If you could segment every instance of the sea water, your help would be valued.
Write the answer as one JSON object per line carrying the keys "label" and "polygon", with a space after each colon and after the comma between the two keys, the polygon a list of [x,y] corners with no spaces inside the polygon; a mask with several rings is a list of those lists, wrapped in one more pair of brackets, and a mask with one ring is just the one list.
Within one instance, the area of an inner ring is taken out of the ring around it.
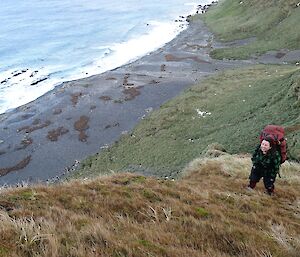
{"label": "sea water", "polygon": [[27,103],[46,93],[62,82],[86,77],[115,68],[134,60],[160,47],[171,40],[186,27],[183,16],[194,13],[198,5],[203,5],[212,1],[204,0],[191,2],[186,0],[99,0],[0,0],[0,114]]}

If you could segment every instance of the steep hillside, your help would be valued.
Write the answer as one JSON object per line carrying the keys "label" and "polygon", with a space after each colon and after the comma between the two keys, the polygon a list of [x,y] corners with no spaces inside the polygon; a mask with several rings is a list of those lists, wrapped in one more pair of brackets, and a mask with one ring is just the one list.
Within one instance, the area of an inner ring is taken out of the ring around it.
{"label": "steep hillside", "polygon": [[122,174],[85,181],[81,180],[54,186],[39,186],[15,189],[2,189],[0,196],[0,257],[45,257],[68,256],[76,257],[97,256],[141,257],[145,256],[196,257],[226,257],[232,256],[255,257],[267,256],[278,257],[298,257],[300,250],[300,182],[299,165],[287,163],[282,168],[282,178],[276,182],[276,195],[271,197],[263,193],[262,182],[255,191],[247,191],[245,188],[250,167],[250,158],[243,156],[231,156],[226,154],[218,158],[194,160],[186,170],[184,176],[178,180],[162,180],[130,174]]}
{"label": "steep hillside", "polygon": [[300,5],[298,0],[278,0],[280,1],[266,0],[262,1],[258,0],[221,0],[219,4],[210,9],[206,14],[201,16],[209,27],[216,35],[219,40],[226,42],[241,39],[254,38],[247,44],[242,46],[219,49],[212,51],[211,55],[216,58],[243,59],[264,53],[269,50],[290,49],[300,49],[300,24],[299,20],[300,14]]}
{"label": "steep hillside", "polygon": [[130,134],[124,136],[112,146],[89,158],[82,163],[82,169],[74,175],[84,177],[112,171],[135,171],[155,175],[176,177],[178,172],[188,163],[199,156],[211,143],[220,143],[230,153],[252,152],[258,142],[258,136],[262,128],[267,124],[280,124],[286,128],[289,150],[289,158],[300,161],[300,97],[299,93],[300,77],[300,69],[296,66],[268,66],[260,65],[253,67],[228,71],[209,78],[200,84],[192,87],[181,95],[165,104],[158,110],[154,112],[140,123]]}
{"label": "steep hillside", "polygon": [[[151,113],[132,131],[122,136],[118,142],[81,162],[81,169],[70,175],[81,179],[61,182],[54,185],[39,185],[17,188],[0,188],[0,257],[54,257],[61,256],[84,257],[88,256],[139,257],[149,256],[162,257],[299,257],[300,247],[300,128],[300,69],[298,65],[259,65],[219,73],[192,87]],[[299,49],[299,9],[294,1],[226,0],[205,15],[206,22],[214,27],[219,37],[228,40],[255,37],[255,41],[242,47],[214,50],[213,55],[219,58],[243,58],[269,50],[282,48]],[[261,181],[254,191],[246,188],[251,167],[250,155],[258,141],[259,132],[267,124],[279,124],[285,127],[290,160],[281,166],[281,177],[275,183],[275,196],[266,195]],[[150,177],[143,175],[155,175],[161,178]],[[114,173],[129,171],[136,173]],[[110,176],[99,176],[99,174],[110,174]],[[289,27],[289,32],[282,33]]]}

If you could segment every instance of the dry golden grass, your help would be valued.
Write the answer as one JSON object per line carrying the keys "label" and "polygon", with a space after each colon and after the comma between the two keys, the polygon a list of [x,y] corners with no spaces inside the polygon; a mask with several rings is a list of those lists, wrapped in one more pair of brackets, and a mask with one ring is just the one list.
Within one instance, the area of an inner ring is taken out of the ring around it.
{"label": "dry golden grass", "polygon": [[195,256],[214,257],[237,256],[251,257],[260,256],[270,256],[294,257],[299,256],[300,248],[300,164],[285,164],[282,168],[282,178],[276,182],[276,194],[271,197],[263,193],[262,182],[254,192],[245,189],[250,168],[250,157],[223,155],[217,158],[210,158],[195,160],[186,169],[182,178],[174,181],[154,179],[128,173],[82,181],[74,181],[54,186],[40,186],[0,190],[0,256],[10,257],[21,256],[42,256],[46,257],[65,256],[79,257],[94,256],[176,256],[191,257]]}

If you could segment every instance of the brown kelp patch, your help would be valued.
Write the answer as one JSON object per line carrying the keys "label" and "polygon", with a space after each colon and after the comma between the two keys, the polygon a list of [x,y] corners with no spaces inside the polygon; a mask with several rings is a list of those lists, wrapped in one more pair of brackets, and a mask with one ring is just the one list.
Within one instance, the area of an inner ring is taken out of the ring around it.
{"label": "brown kelp patch", "polygon": [[109,101],[113,99],[109,96],[104,95],[102,96],[101,96],[98,98],[104,101]]}
{"label": "brown kelp patch", "polygon": [[144,86],[139,86],[137,87],[132,87],[126,88],[121,92],[126,95],[124,100],[127,101],[133,100],[136,96],[140,95],[142,93],[138,90]]}
{"label": "brown kelp patch", "polygon": [[33,113],[25,113],[27,114],[23,114],[21,117],[21,120],[25,120],[30,118],[35,114]]}
{"label": "brown kelp patch", "polygon": [[79,92],[71,94],[71,101],[74,107],[76,106],[79,100],[79,98],[83,96],[83,93],[82,92]]}
{"label": "brown kelp patch", "polygon": [[29,137],[25,137],[21,142],[19,146],[16,147],[16,150],[21,150],[26,148],[33,143],[33,139]]}
{"label": "brown kelp patch", "polygon": [[51,121],[47,120],[43,123],[38,119],[36,119],[32,124],[32,126],[25,126],[18,129],[17,128],[17,132],[25,131],[25,133],[30,133],[36,130],[41,129],[50,125],[51,123]]}
{"label": "brown kelp patch", "polygon": [[126,74],[125,75],[123,79],[123,86],[133,86],[133,84],[132,83],[128,83],[128,78],[129,80],[130,74],[128,73]]}
{"label": "brown kelp patch", "polygon": [[115,127],[119,127],[120,125],[120,123],[118,122],[114,122],[116,123],[106,125],[104,129],[107,129]]}
{"label": "brown kelp patch", "polygon": [[79,140],[83,142],[86,142],[88,137],[85,132],[89,127],[88,123],[89,121],[89,117],[83,115],[83,116],[79,117],[81,118],[75,122],[74,125],[75,130],[76,130],[80,132],[79,136]]}
{"label": "brown kelp patch", "polygon": [[41,120],[39,119],[35,119],[32,123],[32,125],[37,125],[41,123]]}
{"label": "brown kelp patch", "polygon": [[52,131],[48,131],[48,133],[47,138],[51,141],[56,141],[59,139],[57,138],[69,132],[69,130],[63,127],[59,127],[59,128],[51,130]]}
{"label": "brown kelp patch", "polygon": [[62,113],[62,109],[60,108],[56,108],[55,110],[54,108],[53,114],[56,115],[61,114]]}
{"label": "brown kelp patch", "polygon": [[14,166],[6,168],[0,168],[0,176],[3,176],[13,171],[15,171],[20,170],[24,168],[30,163],[31,159],[31,155],[28,156]]}
{"label": "brown kelp patch", "polygon": [[154,79],[150,81],[149,84],[159,84],[161,82],[159,81]]}

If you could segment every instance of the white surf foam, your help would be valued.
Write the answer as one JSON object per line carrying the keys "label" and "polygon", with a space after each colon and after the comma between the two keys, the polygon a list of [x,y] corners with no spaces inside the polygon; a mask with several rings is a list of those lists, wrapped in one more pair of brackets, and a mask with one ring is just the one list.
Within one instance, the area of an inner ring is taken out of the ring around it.
{"label": "white surf foam", "polygon": [[83,75],[87,73],[90,75],[98,74],[115,68],[138,59],[139,58],[161,47],[165,44],[170,41],[184,29],[185,29],[188,23],[180,23],[180,25],[173,22],[166,22],[150,21],[148,24],[151,28],[148,33],[141,36],[137,38],[130,39],[126,42],[121,43],[112,45],[105,56],[99,60],[97,60],[90,66],[81,68],[79,72]]}
{"label": "white surf foam", "polygon": [[49,75],[53,70],[57,70],[57,67],[52,69],[48,67],[49,68],[41,68],[37,70],[33,69],[15,69],[6,71],[0,74],[0,113],[4,113],[6,111],[20,106],[32,101],[42,95],[54,88],[57,84],[61,82],[59,79],[50,79]]}
{"label": "white surf foam", "polygon": [[[97,53],[104,53],[99,56],[95,56],[91,59],[86,58],[86,63],[81,59],[80,67],[68,66],[68,64],[54,65],[50,66],[49,64],[44,67],[21,67],[8,70],[0,73],[0,113],[20,106],[32,101],[51,90],[57,85],[65,81],[78,79],[105,72],[136,60],[141,57],[161,47],[179,34],[183,30],[187,27],[187,23],[184,17],[174,17],[173,21],[149,21],[144,23],[145,31],[142,26],[138,34],[134,32],[127,37],[125,42],[108,45],[95,45],[90,49],[94,48]],[[193,6],[193,8],[186,8],[186,10],[193,9],[193,11],[186,13],[181,13],[182,16],[186,16],[189,14],[195,13],[199,4],[207,4],[212,1],[206,0],[201,0],[203,1],[186,3],[187,6]],[[174,22],[175,19],[182,21],[180,22]]]}

